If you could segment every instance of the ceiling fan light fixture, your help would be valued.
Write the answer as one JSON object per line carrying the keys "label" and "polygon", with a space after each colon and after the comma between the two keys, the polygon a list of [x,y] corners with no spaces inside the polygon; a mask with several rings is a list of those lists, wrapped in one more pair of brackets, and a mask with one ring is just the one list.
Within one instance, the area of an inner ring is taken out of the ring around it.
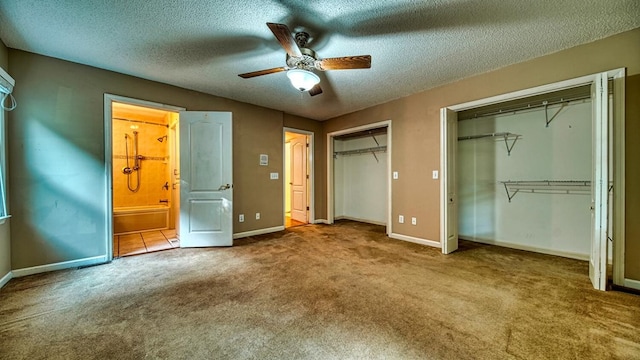
{"label": "ceiling fan light fixture", "polygon": [[287,75],[293,87],[301,91],[308,91],[312,89],[316,85],[320,82],[320,78],[317,75],[310,71],[301,69],[293,69],[288,71],[287,70]]}

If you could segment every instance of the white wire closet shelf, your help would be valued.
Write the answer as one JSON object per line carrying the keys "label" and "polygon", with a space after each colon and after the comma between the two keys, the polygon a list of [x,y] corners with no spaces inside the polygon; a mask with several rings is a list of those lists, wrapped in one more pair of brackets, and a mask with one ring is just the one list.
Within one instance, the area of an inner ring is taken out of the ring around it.
{"label": "white wire closet shelf", "polygon": [[377,134],[386,134],[386,129],[385,127],[383,133],[380,132],[381,128],[376,132],[371,131],[367,131],[364,135],[357,135],[362,133],[357,134],[349,137],[354,137],[371,136],[375,143],[377,147],[373,147],[356,149],[340,151],[334,151],[334,159],[340,156],[358,155],[361,154],[368,153],[372,154],[377,162],[379,162],[379,160],[375,153],[383,152],[387,152],[387,146],[379,143],[375,136]]}
{"label": "white wire closet shelf", "polygon": [[474,135],[462,136],[458,137],[458,141],[494,138],[502,138],[504,141],[508,156],[511,152],[516,142],[522,135],[517,134],[509,132],[498,132],[496,133],[489,133]]}
{"label": "white wire closet shelf", "polygon": [[542,180],[520,181],[510,181],[500,181],[504,186],[509,202],[513,199],[517,193],[521,192],[532,193],[559,194],[591,194],[591,180]]}

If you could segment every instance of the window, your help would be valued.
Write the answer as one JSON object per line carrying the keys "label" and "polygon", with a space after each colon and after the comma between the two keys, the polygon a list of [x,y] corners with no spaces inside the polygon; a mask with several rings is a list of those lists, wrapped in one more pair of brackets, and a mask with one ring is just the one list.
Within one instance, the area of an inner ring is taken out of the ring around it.
{"label": "window", "polygon": [[0,143],[0,224],[4,223],[5,220],[10,217],[7,210],[6,197],[6,143],[6,126],[5,121],[6,111],[14,110],[17,105],[12,93],[15,83],[14,79],[1,68],[0,69]]}
{"label": "window", "polygon": [[5,185],[6,173],[6,134],[5,117],[5,113],[4,109],[0,108],[0,224],[4,223],[5,219],[9,217],[7,210],[6,201],[6,189]]}

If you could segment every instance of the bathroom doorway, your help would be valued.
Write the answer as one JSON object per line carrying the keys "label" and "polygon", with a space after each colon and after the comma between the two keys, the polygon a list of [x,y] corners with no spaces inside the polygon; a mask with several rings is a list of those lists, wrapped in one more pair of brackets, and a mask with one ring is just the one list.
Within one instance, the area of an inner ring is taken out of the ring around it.
{"label": "bathroom doorway", "polygon": [[284,210],[285,208],[284,220],[285,228],[304,225],[312,222],[311,203],[313,198],[312,173],[313,164],[312,151],[312,134],[300,130],[288,129],[284,129],[284,156],[285,160],[284,167]]}
{"label": "bathroom doorway", "polygon": [[110,113],[110,129],[107,142],[111,147],[107,154],[111,161],[111,219],[113,232],[112,258],[142,254],[156,251],[173,249],[180,246],[179,241],[180,172],[179,165],[179,111],[183,109],[132,99],[111,96],[110,106],[106,106],[105,112]]}

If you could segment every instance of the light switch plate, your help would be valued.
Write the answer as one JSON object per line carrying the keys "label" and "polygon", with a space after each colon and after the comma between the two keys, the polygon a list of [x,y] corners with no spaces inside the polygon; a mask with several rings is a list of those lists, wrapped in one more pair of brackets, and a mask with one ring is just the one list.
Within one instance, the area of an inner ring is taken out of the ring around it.
{"label": "light switch plate", "polygon": [[260,214],[258,211],[255,215],[256,220],[260,220]]}
{"label": "light switch plate", "polygon": [[393,173],[393,179],[398,179],[398,173],[399,172],[395,171]]}
{"label": "light switch plate", "polygon": [[438,170],[433,170],[432,173],[432,178],[434,179],[438,179],[439,174]]}
{"label": "light switch plate", "polygon": [[402,224],[403,222],[404,224],[404,217],[403,215],[399,215],[398,222]]}
{"label": "light switch plate", "polygon": [[416,217],[412,217],[411,219],[411,223],[412,225],[416,225],[417,224],[417,220]]}
{"label": "light switch plate", "polygon": [[279,177],[279,173],[275,172],[276,173],[270,173],[270,179],[275,180],[273,179],[278,179]]}
{"label": "light switch plate", "polygon": [[239,222],[244,222],[244,214],[239,214]]}

